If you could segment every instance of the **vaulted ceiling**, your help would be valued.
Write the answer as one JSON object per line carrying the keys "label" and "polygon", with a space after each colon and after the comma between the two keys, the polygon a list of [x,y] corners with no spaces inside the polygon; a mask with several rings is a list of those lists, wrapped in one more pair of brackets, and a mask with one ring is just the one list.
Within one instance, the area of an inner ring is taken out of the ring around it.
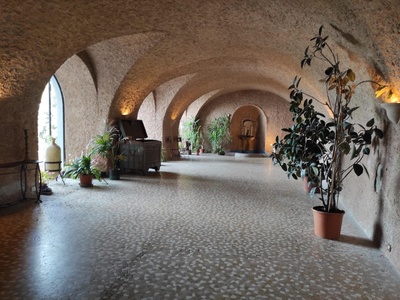
{"label": "vaulted ceiling", "polygon": [[[337,48],[342,60],[352,63],[354,69],[364,75],[379,75],[399,88],[400,76],[400,0],[340,0],[336,1],[316,0],[283,1],[263,0],[221,0],[205,1],[191,0],[169,1],[129,0],[95,0],[91,1],[69,0],[27,0],[2,0],[0,14],[0,90],[2,98],[20,99],[27,95],[39,95],[52,74],[72,55],[78,53],[89,58],[97,69],[106,60],[105,70],[113,66],[119,70],[113,82],[99,86],[112,103],[110,115],[117,114],[118,107],[125,106],[134,114],[146,96],[163,83],[182,76],[191,76],[186,82],[185,97],[181,97],[180,106],[185,107],[200,96],[215,91],[230,91],[246,89],[262,89],[286,97],[288,85],[297,73],[312,79],[321,76],[310,69],[305,73],[300,69],[299,62],[309,39],[317,32],[320,25],[324,25],[325,31]],[[311,85],[305,80],[304,85]]]}

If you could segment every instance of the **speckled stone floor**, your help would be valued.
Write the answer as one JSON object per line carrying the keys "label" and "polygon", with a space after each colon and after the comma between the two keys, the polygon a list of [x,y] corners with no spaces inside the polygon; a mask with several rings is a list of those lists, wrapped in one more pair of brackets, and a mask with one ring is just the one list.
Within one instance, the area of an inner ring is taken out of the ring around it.
{"label": "speckled stone floor", "polygon": [[108,181],[108,185],[96,182],[94,188],[80,188],[75,180],[67,180],[65,186],[59,181],[49,183],[55,194],[42,197],[43,202],[39,205],[31,201],[0,210],[0,299],[398,299],[400,292],[400,276],[380,251],[373,248],[349,215],[345,216],[341,240],[335,242],[314,237],[311,212],[312,202],[302,190],[300,182],[289,180],[278,167],[272,167],[269,159],[207,156],[189,156],[177,162],[163,163],[160,173],[150,172],[147,176],[126,175],[119,181]]}

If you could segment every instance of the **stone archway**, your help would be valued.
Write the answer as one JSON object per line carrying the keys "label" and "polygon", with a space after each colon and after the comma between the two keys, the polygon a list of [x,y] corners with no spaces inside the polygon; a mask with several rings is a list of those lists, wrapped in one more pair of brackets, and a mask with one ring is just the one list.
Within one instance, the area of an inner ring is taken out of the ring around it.
{"label": "stone archway", "polygon": [[230,146],[231,152],[248,153],[265,153],[266,129],[266,115],[259,107],[252,105],[240,106],[233,114],[231,121],[231,133],[232,141]]}

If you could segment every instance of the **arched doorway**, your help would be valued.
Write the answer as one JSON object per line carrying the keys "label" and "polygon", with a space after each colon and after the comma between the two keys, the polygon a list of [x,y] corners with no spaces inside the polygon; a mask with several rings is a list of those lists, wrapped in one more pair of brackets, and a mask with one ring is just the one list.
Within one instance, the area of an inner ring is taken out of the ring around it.
{"label": "arched doorway", "polygon": [[259,107],[252,105],[240,106],[233,114],[231,121],[231,136],[232,140],[231,145],[232,152],[247,153],[265,153],[266,129],[266,117],[263,111]]}
{"label": "arched doorway", "polygon": [[47,147],[51,141],[51,138],[56,138],[57,143],[61,149],[61,156],[63,161],[65,160],[64,147],[64,102],[62,92],[59,84],[55,76],[52,76],[45,88],[42,95],[41,102],[39,107],[38,118],[38,159],[44,161]]}

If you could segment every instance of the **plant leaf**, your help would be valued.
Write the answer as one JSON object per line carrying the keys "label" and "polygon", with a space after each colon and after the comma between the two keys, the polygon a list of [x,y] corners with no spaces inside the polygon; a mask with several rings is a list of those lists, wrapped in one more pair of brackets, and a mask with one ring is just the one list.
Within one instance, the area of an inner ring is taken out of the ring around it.
{"label": "plant leaf", "polygon": [[313,166],[312,169],[312,170],[316,177],[317,176],[319,175],[319,171],[317,167]]}
{"label": "plant leaf", "polygon": [[363,164],[364,169],[369,179],[370,176],[368,171],[365,165]]}
{"label": "plant leaf", "polygon": [[300,77],[296,84],[296,87],[297,89],[302,78]]}
{"label": "plant leaf", "polygon": [[366,144],[371,144],[371,139],[372,137],[370,133],[369,132],[365,132],[363,136],[363,140],[364,140]]}
{"label": "plant leaf", "polygon": [[317,187],[313,187],[310,191],[309,196],[310,194],[310,198],[313,198],[317,189]]}
{"label": "plant leaf", "polygon": [[356,149],[354,144],[353,143],[352,155],[351,156],[351,160],[355,158],[355,157],[359,155],[356,153]]}
{"label": "plant leaf", "polygon": [[359,164],[354,164],[353,167],[354,171],[358,177],[359,176],[363,173],[363,167]]}
{"label": "plant leaf", "polygon": [[373,118],[367,122],[366,126],[369,127],[373,126],[374,124],[374,118]]}
{"label": "plant leaf", "polygon": [[344,142],[340,144],[339,147],[340,150],[344,152],[342,153],[348,154],[350,151],[350,145],[346,142]]}
{"label": "plant leaf", "polygon": [[307,56],[308,56],[309,45],[308,47],[307,45],[307,49],[306,47],[304,55]]}
{"label": "plant leaf", "polygon": [[378,137],[378,138],[382,139],[384,136],[384,135],[383,131],[377,128],[376,129],[375,127],[374,132]]}
{"label": "plant leaf", "polygon": [[354,82],[356,77],[355,73],[350,69],[348,69],[347,72],[347,76],[350,81]]}
{"label": "plant leaf", "polygon": [[318,32],[319,32],[319,36],[321,36],[323,27],[323,25],[321,25]]}

